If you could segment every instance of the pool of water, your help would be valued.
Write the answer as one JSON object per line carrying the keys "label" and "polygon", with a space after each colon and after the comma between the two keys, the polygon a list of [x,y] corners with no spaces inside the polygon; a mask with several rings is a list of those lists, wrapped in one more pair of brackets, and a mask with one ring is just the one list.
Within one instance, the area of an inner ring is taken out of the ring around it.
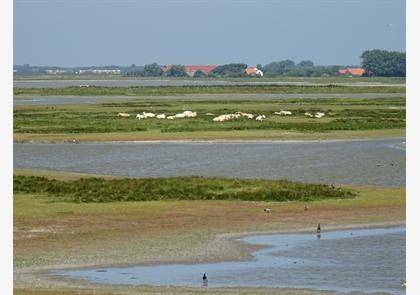
{"label": "pool of water", "polygon": [[405,294],[405,289],[401,286],[405,281],[405,226],[391,228],[350,230],[323,232],[319,237],[315,234],[279,234],[251,236],[240,238],[243,242],[251,244],[266,245],[271,247],[253,252],[254,259],[250,261],[214,263],[206,264],[170,264],[116,268],[72,270],[53,272],[53,274],[87,280],[91,282],[109,284],[138,285],[202,286],[203,282],[201,278],[203,271],[208,273],[208,287],[268,287],[291,288],[306,288],[344,292],[358,291],[363,292],[386,292],[392,294]]}
{"label": "pool of water", "polygon": [[171,142],[113,143],[65,144],[48,144],[14,143],[14,168],[30,168],[137,177],[154,177],[187,176],[192,175],[249,178],[288,179],[288,180],[320,183],[381,185],[390,186],[405,186],[405,148],[402,144],[405,139],[389,139],[385,140],[306,142]]}

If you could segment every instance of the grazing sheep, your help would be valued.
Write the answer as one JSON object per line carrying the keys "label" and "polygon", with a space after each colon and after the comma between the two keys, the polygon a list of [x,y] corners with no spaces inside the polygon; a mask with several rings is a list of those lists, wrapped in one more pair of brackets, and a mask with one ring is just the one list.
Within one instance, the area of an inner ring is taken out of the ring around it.
{"label": "grazing sheep", "polygon": [[136,117],[136,119],[140,119],[139,120],[147,118],[143,115],[139,114],[137,114]]}
{"label": "grazing sheep", "polygon": [[325,116],[325,113],[318,112],[315,114],[315,118],[318,118],[319,119]]}
{"label": "grazing sheep", "polygon": [[171,120],[175,119],[175,116],[167,116],[166,119]]}
{"label": "grazing sheep", "polygon": [[265,207],[264,212],[269,213],[271,213],[271,209],[270,208],[266,208]]}
{"label": "grazing sheep", "polygon": [[246,117],[250,119],[253,119],[254,115],[249,113],[239,112],[235,113],[238,114],[241,116]]}
{"label": "grazing sheep", "polygon": [[267,118],[266,117],[265,115],[260,115],[258,116],[257,116],[255,120],[258,121],[262,121]]}
{"label": "grazing sheep", "polygon": [[287,115],[285,116],[289,115],[292,115],[292,112],[290,111],[285,111],[281,110],[280,112],[275,112],[275,114],[280,115]]}
{"label": "grazing sheep", "polygon": [[215,122],[221,122],[230,120],[239,118],[241,116],[238,114],[225,114],[227,115],[223,115],[213,118],[214,123]]}
{"label": "grazing sheep", "polygon": [[159,114],[155,117],[158,119],[165,119],[166,118],[165,114]]}
{"label": "grazing sheep", "polygon": [[195,112],[189,111],[185,111],[181,114],[185,116],[183,117],[192,118],[193,118],[197,116],[197,113]]}
{"label": "grazing sheep", "polygon": [[126,113],[118,113],[118,115],[116,116],[121,117],[130,117],[130,114]]}
{"label": "grazing sheep", "polygon": [[153,113],[149,113],[143,112],[143,116],[145,116],[145,118],[154,118],[156,115]]}
{"label": "grazing sheep", "polygon": [[314,117],[311,113],[307,112],[305,112],[305,116],[307,117],[314,118]]}

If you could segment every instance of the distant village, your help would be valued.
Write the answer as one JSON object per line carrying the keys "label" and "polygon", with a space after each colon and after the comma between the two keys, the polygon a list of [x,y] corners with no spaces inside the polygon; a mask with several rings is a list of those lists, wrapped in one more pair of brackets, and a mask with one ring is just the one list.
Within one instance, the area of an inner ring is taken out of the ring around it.
{"label": "distant village", "polygon": [[[264,77],[264,68],[260,66],[250,66],[243,64],[241,70],[236,69],[229,71],[228,69],[226,73],[217,73],[217,69],[223,67],[227,69],[233,64],[223,65],[177,65],[179,70],[179,66],[182,66],[183,73],[175,75],[171,72],[174,68],[174,65],[170,64],[161,65],[153,64],[160,68],[155,70],[155,74],[149,74],[145,71],[146,66],[137,66],[133,65],[129,67],[125,67],[113,66],[108,68],[104,67],[65,68],[55,67],[41,67],[25,65],[23,66],[15,66],[13,71],[15,75],[113,75],[136,76],[156,76],[195,77],[199,78],[203,77],[226,76],[261,77]],[[358,67],[349,67],[327,66],[328,71],[319,75],[313,74],[309,76],[351,76],[359,77],[364,75],[366,71],[362,68]],[[290,76],[308,76],[304,74],[294,74]],[[288,76],[286,70],[285,73],[278,73],[281,75]],[[271,76],[275,76],[269,69]],[[334,68],[333,72],[330,68]],[[318,71],[321,66],[318,66]]]}

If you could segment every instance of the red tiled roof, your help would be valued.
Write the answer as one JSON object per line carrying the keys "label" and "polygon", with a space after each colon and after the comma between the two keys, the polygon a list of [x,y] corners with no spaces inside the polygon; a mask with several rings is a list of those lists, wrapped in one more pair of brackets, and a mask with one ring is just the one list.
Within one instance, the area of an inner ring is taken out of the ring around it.
{"label": "red tiled roof", "polygon": [[348,69],[339,69],[338,74],[343,74],[341,75],[348,74],[349,73]]}
{"label": "red tiled roof", "polygon": [[349,68],[347,69],[350,74],[354,76],[362,76],[365,72],[366,71],[362,68]]}
{"label": "red tiled roof", "polygon": [[248,75],[254,74],[259,70],[255,67],[248,67],[247,69],[246,67],[245,73]]}
{"label": "red tiled roof", "polygon": [[215,69],[219,65],[185,65],[184,68],[185,72],[195,72],[199,70],[205,73],[206,74],[208,74]]}

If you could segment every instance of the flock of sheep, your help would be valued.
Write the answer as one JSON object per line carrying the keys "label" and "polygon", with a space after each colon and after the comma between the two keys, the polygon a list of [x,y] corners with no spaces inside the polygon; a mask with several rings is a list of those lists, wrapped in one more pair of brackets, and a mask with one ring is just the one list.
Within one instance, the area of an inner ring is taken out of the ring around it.
{"label": "flock of sheep", "polygon": [[[190,111],[184,111],[184,112],[169,116],[167,116],[163,113],[161,114],[157,114],[145,112],[141,114],[136,114],[136,119],[142,120],[149,118],[166,119],[170,120],[184,118],[192,118],[197,117],[197,113]],[[249,119],[254,119],[254,117],[256,121],[262,121],[266,119],[266,115],[254,115],[250,113],[238,112],[232,114],[226,114],[213,118],[213,122],[221,122],[228,121],[241,118],[241,117],[245,117]],[[315,118],[319,119],[325,116],[325,113],[319,112],[314,114],[307,112],[304,115],[310,118]],[[285,111],[283,110],[279,112],[274,112],[274,114],[282,116],[291,116],[293,112],[289,111]],[[130,117],[130,113],[118,113],[118,117]],[[206,113],[206,115],[212,115],[214,114]]]}

